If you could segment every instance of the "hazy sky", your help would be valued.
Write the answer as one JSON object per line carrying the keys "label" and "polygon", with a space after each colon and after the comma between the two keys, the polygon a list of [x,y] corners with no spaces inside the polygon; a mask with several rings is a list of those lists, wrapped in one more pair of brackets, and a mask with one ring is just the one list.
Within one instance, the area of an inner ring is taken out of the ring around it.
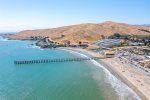
{"label": "hazy sky", "polygon": [[45,28],[56,27],[67,25],[77,24],[84,23],[98,23],[106,21],[110,21],[123,22],[133,24],[150,24],[150,0],[0,0],[0,31],[13,31],[25,29]]}

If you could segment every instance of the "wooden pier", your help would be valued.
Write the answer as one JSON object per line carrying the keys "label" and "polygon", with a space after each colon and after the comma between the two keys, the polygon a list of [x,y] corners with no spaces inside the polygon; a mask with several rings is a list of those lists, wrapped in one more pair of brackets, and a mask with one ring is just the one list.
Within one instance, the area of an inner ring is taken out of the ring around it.
{"label": "wooden pier", "polygon": [[41,63],[45,63],[58,62],[64,62],[77,61],[82,61],[89,60],[93,60],[104,59],[101,57],[89,57],[91,58],[87,57],[84,57],[80,58],[63,58],[55,59],[57,58],[53,59],[48,59],[34,60],[18,60],[14,61],[14,64],[32,64]]}

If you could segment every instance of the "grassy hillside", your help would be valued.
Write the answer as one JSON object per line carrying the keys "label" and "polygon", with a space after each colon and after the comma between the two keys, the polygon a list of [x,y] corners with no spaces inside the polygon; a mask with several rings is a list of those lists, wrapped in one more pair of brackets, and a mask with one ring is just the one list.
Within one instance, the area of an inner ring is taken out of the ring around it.
{"label": "grassy hillside", "polygon": [[57,41],[61,41],[68,40],[72,42],[76,42],[80,41],[91,42],[95,41],[104,37],[107,37],[114,34],[115,33],[125,34],[134,35],[150,35],[150,27],[146,26],[147,27],[142,26],[132,25],[122,23],[118,23],[112,22],[108,21],[110,22],[106,22],[98,24],[83,24],[68,26],[56,28],[45,29],[29,30],[22,31],[14,35],[10,36],[9,37],[9,38],[14,39],[30,39],[31,36],[47,36]]}

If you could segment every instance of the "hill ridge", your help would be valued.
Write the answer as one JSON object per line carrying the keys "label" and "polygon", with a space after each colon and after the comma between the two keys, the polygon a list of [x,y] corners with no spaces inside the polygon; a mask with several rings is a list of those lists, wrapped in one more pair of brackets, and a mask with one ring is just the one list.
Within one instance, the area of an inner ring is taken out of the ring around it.
{"label": "hill ridge", "polygon": [[147,27],[134,25],[123,23],[114,22],[110,21],[105,21],[107,22],[94,24],[92,23],[88,23],[73,25],[61,27],[55,28],[40,29],[32,30],[25,30],[18,33],[14,35],[12,35],[8,38],[15,39],[28,39],[32,36],[47,36],[57,41],[61,41],[68,40],[75,42],[80,41],[82,41],[80,40],[89,42],[91,41],[95,41],[101,38],[102,35],[106,36],[106,37],[111,35],[115,33],[125,34],[134,35],[150,35],[150,27],[146,26]]}

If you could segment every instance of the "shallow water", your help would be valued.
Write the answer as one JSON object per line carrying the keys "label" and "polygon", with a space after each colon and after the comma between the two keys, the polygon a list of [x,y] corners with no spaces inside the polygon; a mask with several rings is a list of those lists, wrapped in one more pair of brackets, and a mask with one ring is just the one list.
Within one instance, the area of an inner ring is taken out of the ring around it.
{"label": "shallow water", "polygon": [[[0,96],[0,100],[56,100],[111,100],[115,100],[119,99],[124,100],[130,99],[128,100],[134,100],[135,98],[136,97],[131,97],[129,96],[134,94],[127,91],[131,91],[129,90],[124,86],[122,90],[126,91],[128,93],[124,96],[120,95],[116,89],[117,88],[115,87],[120,85],[120,83],[113,85],[111,83],[110,73],[106,74],[108,73],[102,68],[98,65],[97,66],[95,61],[89,62],[90,61],[76,62],[68,62],[54,63],[40,64],[18,65],[14,65],[13,61],[16,60],[44,59],[49,58],[65,58],[70,57],[85,56],[80,54],[68,51],[54,49],[48,50],[50,49],[40,49],[33,45],[30,45],[34,42],[26,41],[15,41],[9,40],[9,41],[0,39],[0,43]],[[117,82],[116,81],[115,78],[113,81]]]}

